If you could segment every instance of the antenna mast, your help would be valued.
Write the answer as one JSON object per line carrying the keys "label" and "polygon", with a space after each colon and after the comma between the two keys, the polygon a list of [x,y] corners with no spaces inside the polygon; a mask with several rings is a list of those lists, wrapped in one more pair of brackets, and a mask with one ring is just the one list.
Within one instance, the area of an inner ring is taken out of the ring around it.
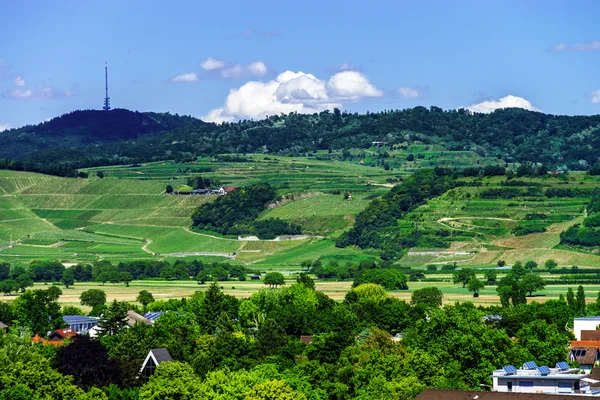
{"label": "antenna mast", "polygon": [[107,68],[107,62],[105,62],[105,94],[103,110],[109,110],[111,109],[110,104],[110,99],[108,95],[108,87]]}

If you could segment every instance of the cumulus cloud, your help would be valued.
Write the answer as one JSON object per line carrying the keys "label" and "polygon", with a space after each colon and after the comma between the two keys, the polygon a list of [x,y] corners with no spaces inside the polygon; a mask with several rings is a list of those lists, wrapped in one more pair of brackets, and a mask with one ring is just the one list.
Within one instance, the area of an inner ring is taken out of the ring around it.
{"label": "cumulus cloud", "polygon": [[200,64],[202,68],[203,69],[207,71],[213,71],[211,70],[221,69],[225,67],[225,63],[223,61],[210,57],[207,58],[207,59],[200,63]]}
{"label": "cumulus cloud", "polygon": [[497,109],[510,108],[521,108],[532,111],[542,111],[534,106],[527,100],[521,97],[509,95],[496,100],[488,100],[466,107],[462,107],[471,111],[481,113],[491,113]]}
{"label": "cumulus cloud", "polygon": [[265,64],[261,61],[260,61],[249,64],[247,68],[249,72],[257,76],[262,76],[266,74],[267,72],[267,68]]}
{"label": "cumulus cloud", "polygon": [[17,76],[14,81],[14,85],[19,86],[25,86],[26,84],[25,80],[21,77],[23,76]]}
{"label": "cumulus cloud", "polygon": [[40,89],[30,89],[16,88],[9,91],[4,97],[17,100],[28,99],[38,100],[41,99],[53,99],[70,97],[78,95],[75,90],[64,90],[52,87],[44,87]]}
{"label": "cumulus cloud", "polygon": [[196,82],[199,80],[197,74],[195,73],[184,73],[186,74],[177,75],[170,79],[171,84],[172,83],[185,82],[185,83],[192,82]]}
{"label": "cumulus cloud", "polygon": [[596,91],[591,93],[590,100],[592,103],[596,104],[600,103],[600,90],[598,90]]}
{"label": "cumulus cloud", "polygon": [[398,94],[402,97],[406,99],[416,99],[422,96],[423,89],[422,88],[404,87],[400,87],[397,91]]}
{"label": "cumulus cloud", "polygon": [[590,42],[579,43],[569,44],[559,44],[552,47],[552,51],[557,53],[562,52],[585,52],[600,51],[600,41],[592,41]]}
{"label": "cumulus cloud", "polygon": [[382,92],[369,82],[366,76],[358,72],[350,71],[341,72],[334,75],[327,81],[319,79],[313,75],[302,72],[285,71],[273,80],[265,82],[251,81],[236,89],[231,89],[222,107],[211,110],[203,119],[207,121],[219,123],[239,119],[247,119],[262,118],[268,115],[293,112],[304,113],[312,113],[336,107],[341,108],[344,101],[357,101],[363,98],[382,96]]}
{"label": "cumulus cloud", "polygon": [[0,132],[13,128],[12,127],[10,124],[6,123],[0,123]]}

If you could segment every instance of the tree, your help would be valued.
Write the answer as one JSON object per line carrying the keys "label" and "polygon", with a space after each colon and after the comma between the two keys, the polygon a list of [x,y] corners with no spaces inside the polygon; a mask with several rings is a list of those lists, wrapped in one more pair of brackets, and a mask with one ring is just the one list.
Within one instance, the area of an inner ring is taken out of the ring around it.
{"label": "tree", "polygon": [[526,269],[531,270],[537,268],[538,265],[537,264],[535,261],[530,261],[532,260],[528,261],[527,261],[524,266]]}
{"label": "tree", "polygon": [[280,286],[284,284],[285,280],[283,274],[282,274],[278,272],[270,272],[265,275],[264,280],[264,285],[268,285],[272,288]]}
{"label": "tree", "polygon": [[130,282],[133,280],[132,274],[129,272],[122,272],[120,273],[119,274],[119,280],[123,282],[124,282],[126,287],[129,287]]}
{"label": "tree", "polygon": [[189,364],[180,362],[166,362],[160,364],[156,369],[154,374],[150,377],[149,382],[140,389],[139,396],[139,400],[199,400],[198,389],[202,384],[200,379]]}
{"label": "tree", "polygon": [[29,290],[24,293],[14,301],[14,311],[16,319],[20,325],[29,327],[33,333],[45,336],[48,332],[62,327],[65,324],[62,318],[60,305],[56,301],[58,297],[49,290]]}
{"label": "tree", "polygon": [[143,307],[146,308],[148,304],[149,304],[155,301],[154,300],[153,296],[150,292],[146,290],[141,290],[143,291],[140,291],[137,297],[137,301],[142,304]]}
{"label": "tree", "polygon": [[552,259],[550,259],[545,262],[544,266],[547,270],[551,270],[555,269],[558,265],[556,261]]}
{"label": "tree", "polygon": [[301,284],[310,289],[315,289],[315,284],[314,280],[307,274],[305,273],[301,273],[299,274],[298,274],[296,279],[298,284]]}
{"label": "tree", "polygon": [[210,277],[207,272],[206,270],[200,270],[196,276],[196,280],[198,283],[199,284],[204,284]]}
{"label": "tree", "polygon": [[520,283],[524,291],[528,292],[531,297],[535,291],[542,290],[545,286],[545,280],[537,274],[531,273],[526,273],[523,277]]}
{"label": "tree", "polygon": [[512,267],[510,272],[514,277],[517,280],[521,279],[527,272],[526,268],[523,266],[521,262],[516,262]]}
{"label": "tree", "polygon": [[488,269],[484,274],[484,276],[488,284],[492,284],[496,282],[497,276],[497,272],[493,269]]}
{"label": "tree", "polygon": [[586,300],[583,286],[580,285],[577,292],[576,297],[575,306],[576,304],[575,311],[577,315],[577,316],[581,316],[585,315],[586,311]]}
{"label": "tree", "polygon": [[475,277],[475,273],[472,269],[468,268],[463,268],[459,270],[455,270],[453,273],[453,283],[462,283],[463,287],[464,288],[471,279]]}
{"label": "tree", "polygon": [[35,284],[34,283],[30,275],[26,273],[25,273],[18,275],[15,280],[21,292],[25,292],[26,288],[31,287]]}
{"label": "tree", "polygon": [[270,380],[263,383],[255,385],[245,396],[244,400],[306,400],[306,396],[302,393],[296,392],[282,380]]}
{"label": "tree", "polygon": [[519,345],[526,349],[540,365],[551,365],[559,360],[564,358],[565,348],[569,343],[568,335],[564,331],[560,332],[556,324],[550,324],[543,320],[538,319],[525,324],[521,328],[516,335],[519,339]]}
{"label": "tree", "polygon": [[173,193],[174,190],[172,186],[171,185],[167,185],[166,188],[166,193],[169,194]]}
{"label": "tree", "polygon": [[92,307],[92,312],[90,312],[90,315],[100,315],[101,311],[104,306],[106,302],[106,294],[103,290],[99,289],[89,289],[89,290],[82,292],[80,296],[80,303],[87,306]]}
{"label": "tree", "polygon": [[574,293],[572,289],[572,288],[569,287],[567,291],[567,293],[566,300],[569,307],[573,312],[576,312],[577,308],[577,306]]}
{"label": "tree", "polygon": [[92,339],[88,336],[80,335],[74,338],[73,341],[66,346],[61,347],[57,352],[54,360],[54,364],[58,371],[65,375],[71,375],[74,379],[75,384],[85,389],[95,386],[101,387],[111,384],[120,384],[120,369],[118,365],[115,361],[109,360],[106,349],[100,341]]}
{"label": "tree", "polygon": [[503,307],[515,306],[521,304],[526,304],[526,293],[520,283],[513,274],[507,274],[505,277],[501,278],[497,285],[497,289],[496,290],[500,298],[501,303]]}
{"label": "tree", "polygon": [[438,288],[434,287],[430,287],[419,289],[414,291],[411,297],[411,304],[416,307],[420,307],[428,311],[441,307],[443,302],[443,294]]}
{"label": "tree", "polygon": [[12,294],[11,293],[11,292],[15,292],[19,290],[19,284],[13,279],[7,279],[5,280],[0,282],[0,292],[2,292],[4,296]]}
{"label": "tree", "polygon": [[501,268],[505,266],[506,264],[507,263],[503,260],[500,260],[497,262],[497,266]]}
{"label": "tree", "polygon": [[0,281],[2,281],[8,279],[10,275],[10,264],[5,262],[0,262]]}
{"label": "tree", "polygon": [[473,297],[478,297],[479,295],[479,291],[485,287],[485,285],[482,281],[475,277],[474,277],[469,280],[468,284],[468,290],[473,292]]}
{"label": "tree", "polygon": [[126,320],[129,307],[127,303],[119,302],[115,299],[102,316],[98,324],[99,330],[99,336],[111,336],[120,333],[124,329],[127,324]]}
{"label": "tree", "polygon": [[104,172],[102,171],[98,171],[96,174],[97,177],[101,179],[105,178],[104,177]]}
{"label": "tree", "polygon": [[75,281],[74,274],[73,270],[69,269],[67,269],[63,274],[61,281],[64,284],[67,289],[74,284]]}

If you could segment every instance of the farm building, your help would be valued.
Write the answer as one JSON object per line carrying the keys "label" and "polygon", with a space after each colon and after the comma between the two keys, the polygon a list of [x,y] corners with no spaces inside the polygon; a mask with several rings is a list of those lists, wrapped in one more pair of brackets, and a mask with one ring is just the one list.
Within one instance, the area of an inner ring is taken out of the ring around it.
{"label": "farm building", "polygon": [[151,376],[152,376],[156,369],[161,363],[165,362],[169,362],[173,361],[172,357],[166,348],[160,348],[158,349],[154,349],[149,352],[140,370],[140,377],[146,380]]}

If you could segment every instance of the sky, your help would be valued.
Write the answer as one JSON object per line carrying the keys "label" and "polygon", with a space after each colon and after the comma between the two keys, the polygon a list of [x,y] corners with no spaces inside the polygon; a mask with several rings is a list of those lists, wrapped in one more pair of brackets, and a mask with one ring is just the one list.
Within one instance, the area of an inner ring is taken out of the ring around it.
{"label": "sky", "polygon": [[300,2],[282,1],[231,1],[222,2],[130,0],[80,1],[21,0],[0,2],[0,131],[40,122],[77,109],[102,109],[104,94],[104,63],[108,63],[111,107],[183,114],[216,122],[256,119],[269,115],[292,112],[310,113],[336,107],[355,113],[433,105],[447,109],[464,107],[476,112],[489,112],[502,107],[520,107],[552,114],[581,115],[600,114],[600,2],[593,0],[570,1],[541,0],[488,2],[480,1],[401,1],[305,0]]}

